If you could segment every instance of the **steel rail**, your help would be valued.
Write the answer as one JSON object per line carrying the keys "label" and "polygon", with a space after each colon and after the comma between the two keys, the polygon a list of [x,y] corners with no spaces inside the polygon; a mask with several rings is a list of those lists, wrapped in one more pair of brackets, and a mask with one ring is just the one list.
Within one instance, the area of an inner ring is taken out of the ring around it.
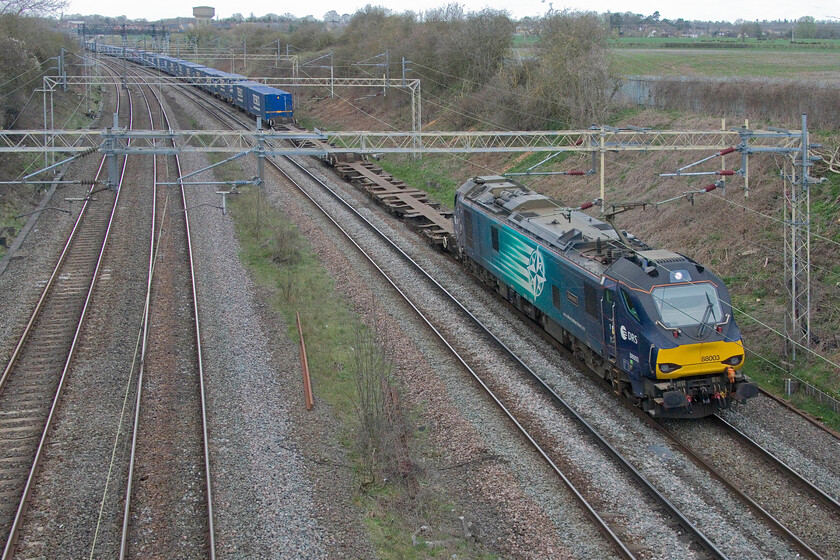
{"label": "steel rail", "polygon": [[[200,388],[205,468],[205,474],[207,491],[210,559],[215,560],[215,541],[211,469],[207,420],[207,409],[203,363],[203,354],[201,340],[197,287],[197,282],[195,276],[195,264],[191,238],[191,231],[186,194],[183,183],[179,179],[185,220],[187,245],[190,268],[193,307],[196,338],[196,350],[198,365]],[[180,158],[176,153],[175,160],[179,178],[184,176],[181,165]],[[171,128],[168,116],[162,109],[162,115],[166,121],[167,127]],[[153,89],[153,95],[157,96]]]}
{"label": "steel rail", "polygon": [[[322,207],[317,201],[272,160],[268,159],[269,163],[295,185],[310,202],[317,207],[391,285],[471,375],[544,459],[570,490],[603,535],[611,541],[617,552],[626,558],[636,558],[633,554],[556,464],[534,438],[501,401],[475,371],[408,296],[364,250],[327,210]],[[547,391],[596,437],[599,444],[606,446],[613,456],[619,458],[622,466],[627,466],[645,488],[669,504],[669,510],[686,530],[698,535],[697,539],[706,550],[711,552],[715,558],[727,558],[717,548],[657,491],[607,442],[597,434],[594,430],[583,418],[578,415],[552,390],[508,347],[499,339],[454,296],[443,287],[436,280],[380,230],[320,180],[296,162],[287,158],[293,164],[317,183],[354,214],[369,228],[388,244],[450,299],[485,333],[522,367],[526,369]],[[243,124],[237,118],[228,117]]]}
{"label": "steel rail", "polygon": [[721,474],[708,462],[691,449],[691,447],[663,426],[653,418],[636,408],[629,405],[625,405],[634,413],[655,429],[664,435],[685,455],[698,466],[723,485],[763,519],[768,522],[784,535],[804,556],[817,560],[822,560],[822,557],[779,520],[769,512],[747,495],[729,479]]}
{"label": "steel rail", "polygon": [[[728,487],[758,512],[773,525],[777,527],[802,553],[813,558],[821,558],[819,554],[812,549],[798,537],[774,517],[736,487],[727,481],[723,477],[719,477],[725,481]],[[741,437],[748,441],[766,455],[769,460],[784,470],[790,473],[791,476],[798,480],[822,500],[833,507],[840,507],[837,501],[815,486],[784,463],[774,456],[762,448],[755,442],[750,439],[745,435],[727,423],[722,419],[718,418],[718,421],[722,422],[731,428]],[[356,212],[340,197],[333,192],[329,187],[325,185],[308,171],[289,158],[288,159],[293,163],[302,171],[321,184],[326,189],[333,194],[336,199],[349,208],[367,223],[367,220]],[[560,401],[563,400],[558,396],[549,388],[545,385],[536,373],[531,371],[530,373],[551,393]],[[425,272],[407,255],[394,245],[394,246],[404,257],[425,274]],[[488,330],[484,330],[501,345],[512,356],[512,352]],[[471,316],[473,315],[452,296],[450,296],[461,308],[465,312],[473,318],[478,324],[478,320]],[[368,226],[383,238],[388,238],[374,226],[368,222]],[[323,211],[331,221],[335,222],[308,194],[304,193],[311,201]],[[680,444],[691,456],[702,462],[703,461],[685,446]],[[435,281],[427,274],[426,276],[436,284],[441,291],[448,294],[444,288]],[[819,427],[823,428],[824,430],[837,437],[837,433],[827,429],[825,427],[815,423]],[[574,411],[564,403],[560,404],[571,413],[577,415]],[[292,183],[296,183],[284,171],[280,170]],[[529,370],[530,368],[517,358],[521,366]],[[336,223],[335,225],[347,236],[346,232]],[[400,289],[394,286],[401,295],[407,299]],[[364,255],[364,251],[354,242],[353,243]],[[371,263],[384,275],[384,274],[375,263]],[[440,336],[435,328],[429,324],[433,331]],[[409,301],[408,303],[419,313],[414,305]],[[484,384],[479,379],[479,383],[489,391]],[[471,373],[473,373],[469,366],[465,365]],[[782,403],[791,408],[789,404],[782,401]],[[714,472],[707,464],[706,468]],[[642,476],[639,472],[638,477]],[[269,159],[272,164],[275,163]],[[444,341],[447,346],[450,345]],[[807,419],[807,416],[802,415]],[[581,421],[586,421],[581,418]],[[371,259],[365,255],[369,260]],[[505,412],[509,414],[506,409]],[[715,472],[715,476],[718,476]],[[516,421],[511,417],[512,420]]]}
{"label": "steel rail", "polygon": [[[119,200],[119,191],[117,191],[107,224],[106,230],[82,309],[60,377],[58,384],[33,461],[2,555],[2,560],[7,560],[13,556],[18,535],[40,465],[48,436],[63,390],[67,376],[81,333],[105,253]],[[24,337],[28,337],[37,314],[39,314],[49,288],[47,286],[25,331]],[[72,239],[68,239],[57,266],[48,284],[50,288],[58,270],[68,254]],[[129,128],[133,122],[133,109],[130,96],[128,96],[129,108]],[[124,158],[119,184],[123,183],[128,158]],[[70,235],[74,238],[81,220],[77,220]],[[97,172],[97,178],[102,169],[105,159],[104,156]],[[15,361],[21,352],[16,351],[14,357]],[[85,197],[85,209],[89,198]],[[3,380],[7,377],[4,371]],[[119,110],[119,100],[116,108]]]}
{"label": "steel rail", "polygon": [[[383,232],[368,220],[334,191],[307,170],[289,158],[288,159],[302,171],[319,184],[337,200],[359,218],[368,228],[385,241],[407,262],[436,287],[445,297],[451,301],[500,348],[530,376],[551,399],[554,403],[558,405],[581,427],[644,489],[646,493],[657,501],[709,554],[718,559],[726,559],[726,555],[674,505],[661,493],[613,446],[602,436],[559,395],[508,346],[474,315],[453,295],[440,284],[418,263],[407,254]],[[400,294],[462,363],[485,390],[493,398],[528,439],[532,438],[477,375],[462,359],[443,336],[407,297],[355,242],[328,212],[315,202],[306,192],[308,197],[389,281]],[[540,448],[540,452],[559,474],[559,470]],[[295,182],[278,167],[276,168],[297,186]]]}
{"label": "steel rail", "polygon": [[[291,158],[286,159],[316,182],[371,230],[393,248],[397,253],[447,297],[538,383],[554,402],[558,404],[604,448],[645,490],[652,497],[714,558],[725,559],[725,555],[689,520],[634,467],[582,417],[552,389],[511,349],[426,271],[387,236],[328,186]],[[395,283],[356,242],[343,227],[296,182],[271,159],[267,161],[301,191],[342,233],[394,288],[462,364],[538,451],[573,492],[578,500],[582,500],[589,516],[595,515],[598,523],[604,523],[599,529],[612,540],[621,554],[632,554],[572,484],[545,452],[485,383],[448,342],[443,335]],[[247,128],[247,124],[228,114],[228,118]]]}
{"label": "steel rail", "polygon": [[[127,553],[128,535],[134,468],[143,383],[145,368],[145,356],[147,348],[149,329],[149,315],[151,300],[155,255],[156,204],[157,178],[157,157],[153,155],[152,212],[149,260],[147,278],[147,285],[142,322],[142,329],[140,359],[138,374],[133,426],[124,507],[119,556],[120,560],[124,559]],[[141,88],[141,94],[146,102],[151,128],[155,128],[151,110],[151,105]]]}
{"label": "steel rail", "polygon": [[[96,183],[100,176],[107,157],[103,154],[93,182],[82,202],[82,206],[65,244],[60,254],[52,273],[47,282],[24,330],[0,378],[0,392],[1,394],[7,378],[14,366],[22,350],[34,324],[39,315],[45,301],[58,276],[61,268],[69,251],[76,234],[89,205],[91,192],[96,188]],[[119,109],[119,96],[117,96],[117,112]]]}
{"label": "steel rail", "polygon": [[[656,420],[628,402],[622,402],[628,411],[636,415],[670,440],[693,461],[701,468],[719,481],[757,513],[761,517],[777,528],[804,556],[812,558],[821,558],[820,555],[768,512],[748,496],[727,478],[720,474],[709,464],[680,439],[669,431]],[[585,371],[591,372],[589,366],[582,361],[547,333],[541,330],[536,330],[542,339],[559,351],[563,353]],[[530,324],[531,319],[514,308],[514,313],[524,321]],[[601,379],[597,378],[610,391],[610,386]]]}
{"label": "steel rail", "polygon": [[768,462],[795,480],[826,505],[835,511],[835,513],[840,514],[840,502],[817,486],[789,465],[780,459],[736,427],[718,415],[712,415],[713,421],[732,433],[739,439],[755,451]]}
{"label": "steel rail", "polygon": [[380,274],[394,289],[447,348],[453,356],[470,374],[552,469],[561,479],[587,514],[596,524],[599,530],[612,544],[623,558],[637,558],[582,494],[525,427],[516,418],[500,399],[444,335],[397,284],[374,260],[337,221],[334,217],[313,198],[294,180],[273,162],[269,162],[281,173],[317,208],[321,211],[324,215]]}
{"label": "steel rail", "polygon": [[[806,557],[820,559],[821,556],[773,516],[748,496],[727,478],[720,474],[707,462],[676,436],[669,431],[655,419],[629,403],[623,402],[629,412],[636,415],[670,440],[693,461],[701,468],[705,470],[751,508],[760,516],[774,526]],[[547,333],[541,330],[536,330],[537,334],[546,342],[565,355],[582,369],[591,372],[589,366],[582,361]],[[513,308],[514,313],[528,324],[533,323],[531,319],[517,309]],[[605,388],[611,390],[609,383],[604,383]],[[814,493],[819,494],[821,490],[815,488]],[[776,457],[767,458],[772,462]],[[598,382],[603,382],[601,378],[597,378]],[[809,484],[807,480],[803,484]],[[500,300],[507,303],[505,299]],[[829,500],[833,499],[828,495]]]}
{"label": "steel rail", "polygon": [[840,440],[840,434],[809,414],[797,408],[784,399],[762,388],[759,388],[760,392],[766,397],[767,397],[801,417],[808,422],[836,439]]}
{"label": "steel rail", "polygon": [[[284,175],[310,202],[324,214],[327,218],[383,277],[417,314],[420,319],[424,322],[449,350],[458,362],[463,366],[485,391],[559,477],[581,506],[586,514],[596,525],[599,531],[612,545],[622,558],[630,560],[637,558],[587,500],[574,484],[556,464],[534,438],[484,382],[479,375],[449,342],[446,338],[411,300],[373,259],[329,213],[273,161],[269,159],[269,163],[280,173]],[[210,108],[212,114],[219,120],[229,119],[244,127],[248,125],[228,112],[222,117],[218,107],[192,92],[198,100]]]}
{"label": "steel rail", "polygon": [[[207,492],[209,558],[215,560],[215,537],[212,500],[212,489],[207,421],[207,411],[198,306],[197,286],[186,196],[183,185],[181,185],[182,204],[185,215],[188,256],[189,260],[196,340],[196,348],[199,377],[202,417],[202,439],[205,468],[205,480]],[[138,376],[134,423],[124,511],[119,559],[124,559],[127,554],[130,509],[137,441],[145,359],[148,338],[149,316],[155,260],[154,248],[156,220],[155,216],[156,206],[153,202],[152,230],[148,281],[143,320],[143,329],[140,365]],[[157,93],[149,88],[161,108],[161,114],[167,128],[171,128],[169,118]],[[157,174],[157,158],[153,156],[153,200],[156,200],[156,192],[158,183]],[[175,158],[179,178],[183,175],[179,157],[176,153]],[[150,121],[154,128],[154,121],[148,99],[141,89],[142,96],[147,99]]]}

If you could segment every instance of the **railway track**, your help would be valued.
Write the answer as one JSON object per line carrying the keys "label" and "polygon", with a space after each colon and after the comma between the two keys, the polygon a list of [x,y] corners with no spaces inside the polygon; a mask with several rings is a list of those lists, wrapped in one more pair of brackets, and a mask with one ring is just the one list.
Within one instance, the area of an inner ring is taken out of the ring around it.
{"label": "railway track", "polygon": [[[528,412],[516,403],[516,397],[506,394],[505,386],[497,386],[470,364],[472,360],[449,339],[449,335],[443,331],[377,263],[304,188],[284,172],[289,181],[296,185],[334,224],[391,285],[434,333],[510,420],[569,489],[618,554],[626,558],[635,558],[638,545],[632,542],[632,535],[606,521],[619,513],[610,510],[591,490],[587,491],[583,480],[576,482],[566,472],[572,465],[557,452],[557,442],[553,442],[527,419]],[[364,222],[372,233],[380,237],[412,267],[436,287],[440,293],[472,321],[479,331],[513,361],[512,366],[529,375],[541,388],[560,412],[572,420],[593,442],[604,450],[610,461],[629,477],[640,491],[647,495],[651,502],[650,507],[689,535],[692,541],[691,548],[702,557],[723,559],[725,555],[716,545],[652,484],[615,448],[570,405],[548,386],[534,370],[449,292],[383,233],[348,205],[325,184],[321,182],[299,165],[298,170],[305,172]]]}
{"label": "railway track", "polygon": [[[205,390],[194,261],[190,237],[189,212],[183,185],[159,185],[159,176],[182,176],[180,160],[176,155],[165,170],[154,156],[153,161],[154,210],[152,219],[149,269],[143,325],[140,368],[137,380],[133,427],[125,494],[119,558],[144,557],[215,558],[215,539]],[[159,106],[164,128],[171,126],[158,92],[151,90]]]}
{"label": "railway track", "polygon": [[[57,538],[39,533],[44,527],[34,527],[41,524],[52,525],[51,516],[59,517],[48,502],[67,502],[64,495],[65,485],[74,484],[71,472],[54,471],[67,452],[50,453],[49,462],[45,457],[46,446],[60,408],[80,408],[68,401],[75,385],[70,381],[75,351],[90,352],[89,343],[83,341],[82,333],[86,318],[93,323],[109,320],[92,300],[97,279],[112,277],[105,256],[115,239],[134,245],[136,238],[118,234],[115,217],[130,212],[135,220],[146,222],[146,213],[151,197],[142,178],[148,171],[139,169],[139,160],[123,160],[119,191],[98,190],[88,194],[65,247],[0,381],[0,476],[0,527],[7,536],[2,558],[45,554],[49,557],[79,552],[78,545],[90,547],[91,557],[98,550],[107,556],[116,556],[120,546],[120,531],[107,520],[101,536],[99,522],[90,543],[92,526],[81,523],[70,549],[55,548],[57,542],[66,542],[67,534]],[[184,387],[183,359],[169,372],[166,364],[155,358],[155,353],[184,352],[179,341],[184,330],[182,326],[173,338],[168,329],[151,329],[151,352],[146,366],[154,373],[166,372],[177,375],[178,386],[177,403],[190,402],[198,420],[191,424],[198,436],[189,443],[200,442],[191,452],[175,458],[179,465],[189,464],[189,468],[177,469],[184,485],[194,489],[187,508],[178,509],[164,499],[153,520],[170,528],[176,524],[183,531],[169,541],[158,537],[162,533],[155,531],[151,549],[147,540],[135,548],[126,545],[122,553],[146,557],[152,549],[156,557],[170,557],[174,550],[179,557],[215,558],[205,402],[203,395]],[[189,217],[184,205],[175,199],[178,190],[166,194],[173,200],[168,213],[169,223],[164,227],[152,218],[151,232],[162,228],[171,244],[157,254],[172,256],[160,260],[162,276],[175,284],[181,271],[188,270],[186,288],[177,299],[154,300],[150,262],[146,306],[158,311],[150,321],[165,322],[186,304],[187,330],[193,332],[196,340],[187,352],[190,360],[201,368],[195,281],[192,275],[192,254],[187,233]],[[130,503],[144,507],[143,496],[168,497],[177,486],[156,486],[144,493],[142,486],[146,476],[141,475],[140,490],[118,504],[120,511],[130,512]],[[159,454],[143,454],[151,449],[154,453],[162,448],[154,440],[161,432],[149,432],[153,444],[140,445],[141,467],[145,458],[152,466],[165,463]],[[85,448],[91,433],[78,431],[80,423],[63,417],[62,430],[65,436],[78,433],[80,448]],[[120,517],[112,498],[107,505],[103,494],[101,515]],[[129,127],[136,124],[134,103],[128,88],[125,93],[129,109]],[[94,406],[90,412],[109,425],[108,409]],[[198,521],[191,526],[184,521],[188,508],[199,510]],[[87,475],[104,476],[109,467],[106,463],[102,469],[92,469]],[[129,524],[130,529],[148,533],[149,525]],[[165,430],[167,438],[181,438],[183,431]],[[53,492],[37,490],[46,477]],[[187,534],[193,539],[187,548],[177,540]],[[170,175],[178,176],[178,161],[172,161]],[[52,470],[38,474],[42,463],[52,465]],[[146,98],[148,121],[153,121],[151,105]],[[158,283],[154,286],[155,294],[167,295]],[[118,462],[113,473],[128,470]],[[150,252],[157,246],[153,236],[148,247]],[[97,180],[103,171],[104,158],[97,171]],[[119,266],[120,258],[111,258],[113,266]],[[118,371],[111,374],[121,378],[124,372]],[[116,85],[117,100],[123,95]],[[131,532],[124,542],[132,543]],[[146,475],[159,472],[148,468]],[[164,464],[172,473],[172,463]],[[185,423],[178,419],[176,429]],[[137,175],[131,182],[126,175]],[[110,292],[106,287],[96,293]],[[185,236],[187,241],[178,249]],[[208,491],[199,490],[205,484]]]}
{"label": "railway track", "polygon": [[772,400],[794,414],[802,418],[810,424],[818,428],[825,433],[840,441],[840,433],[826,426],[823,422],[809,414],[797,408],[787,401],[762,388],[759,388],[760,393],[764,396]]}
{"label": "railway track", "polygon": [[[703,422],[687,424],[678,422],[658,422],[641,413],[647,422],[666,436],[688,457],[744,500],[768,523],[787,533],[790,539],[795,542],[803,556],[813,558],[840,558],[840,502],[721,417],[713,416]],[[706,442],[701,447],[691,442]]]}
{"label": "railway track", "polygon": [[[726,556],[707,538],[663,496],[650,484],[645,481],[643,476],[630,465],[604,438],[600,438],[586,421],[575,413],[573,409],[564,403],[560,397],[544,384],[537,374],[531,371],[534,380],[544,386],[544,390],[551,394],[553,402],[571,417],[578,417],[577,421],[581,427],[590,431],[590,436],[612,455],[613,460],[619,464],[626,463],[625,468],[649,494],[654,499],[658,501],[660,507],[681,527],[693,536],[695,549],[702,549],[707,557],[722,558]],[[562,464],[562,460],[555,462],[544,449],[537,444],[538,436],[529,434],[523,424],[516,419],[511,411],[503,403],[504,398],[493,394],[492,390],[476,373],[470,366],[466,358],[460,356],[454,346],[445,340],[445,336],[429,319],[423,316],[417,305],[411,302],[410,298],[398,287],[396,281],[387,279],[406,300],[409,305],[417,311],[426,323],[455,354],[464,366],[468,370],[475,376],[481,386],[491,394],[494,401],[498,403],[508,416],[525,435],[526,439],[535,444],[538,451],[549,463],[555,472],[562,477],[570,488],[574,488],[574,483],[565,476],[558,464]],[[598,513],[597,508],[588,504],[583,506],[588,511],[590,516],[598,523],[602,532],[612,543],[618,553],[625,557],[634,557],[631,551],[632,545],[628,546],[622,542],[621,537],[614,532]],[[816,558],[821,557],[781,524],[777,524],[776,529],[788,539],[805,556]],[[501,347],[513,360],[518,361],[518,368],[529,370],[526,364],[502,344]],[[385,273],[362,249],[345,231],[348,238],[383,275],[387,278]],[[418,265],[392,243],[393,247],[413,266],[421,270]],[[323,188],[328,190],[336,199],[344,205],[344,201],[327,186],[322,184]],[[376,235],[386,237],[370,223],[362,218]],[[316,201],[305,192],[305,187],[297,186],[314,204],[320,208]],[[452,297],[427,274],[427,280],[433,283],[443,292]],[[339,225],[326,211],[322,209],[339,230],[344,231]],[[485,334],[500,344],[502,343],[485,328]],[[587,500],[578,491],[573,489],[583,504]],[[292,178],[287,175],[289,182],[296,183]],[[302,172],[308,173],[304,168],[298,167]],[[240,122],[241,127],[249,125]],[[463,312],[469,314],[462,305]],[[479,325],[479,321],[470,315]],[[314,180],[319,182],[313,175]]]}
{"label": "railway track", "polygon": [[[719,416],[714,416],[702,421],[656,420],[630,404],[623,403],[627,410],[671,442],[678,449],[713,479],[722,484],[750,508],[756,515],[782,535],[795,547],[801,557],[817,559],[840,557],[837,551],[840,540],[835,538],[834,525],[840,526],[840,503],[832,496],[812,483],[778,458]],[[784,484],[778,483],[775,488],[782,488],[787,495],[784,501],[765,506],[758,500],[752,498],[742,484],[738,484],[734,480],[747,480],[760,487],[767,487],[768,480],[761,471],[743,469],[735,475],[727,475],[722,468],[716,467],[712,459],[705,459],[711,447],[719,447],[719,455],[729,455],[730,462],[734,459],[733,449],[738,446],[744,447],[744,453],[754,455],[771,469],[783,474],[786,479]],[[588,371],[588,367],[554,339],[545,333],[538,331],[544,341],[565,354],[582,370]],[[808,503],[803,509],[808,511],[808,516],[796,517],[785,510],[786,505],[804,501]],[[825,432],[833,436],[833,432],[812,419],[804,418]],[[511,307],[524,323],[531,322],[527,317]],[[717,430],[703,429],[704,422],[712,424]],[[810,500],[803,500],[802,493],[810,495]],[[821,530],[824,526],[830,528],[828,532]],[[792,407],[788,407],[793,412],[798,412]],[[716,442],[712,446],[705,442]],[[662,453],[669,454],[663,448]],[[790,483],[794,488],[788,489]]]}
{"label": "railway track", "polygon": [[[630,542],[631,536],[619,534],[625,532],[620,528],[614,529],[606,519],[615,517],[615,512],[606,512],[603,502],[599,504],[596,496],[587,496],[564,471],[564,461],[558,458],[556,452],[540,443],[545,437],[531,430],[510,405],[510,398],[502,395],[503,390],[494,389],[470,363],[470,359],[452,343],[448,340],[447,336],[411,299],[399,286],[353,238],[304,188],[269,158],[268,162],[320,210],[394,288],[427,326],[439,337],[441,341],[517,428],[569,490],[606,540],[610,542],[617,554],[624,558],[636,558],[637,545]],[[709,538],[672,504],[580,416],[555,393],[544,384],[535,372],[450,294],[384,234],[346,203],[326,185],[321,182],[302,167],[297,166],[299,170],[305,173],[364,222],[375,235],[379,236],[404,258],[409,264],[423,275],[454,303],[516,363],[516,367],[522,368],[539,381],[552,397],[553,401],[573,417],[584,430],[607,451],[613,461],[623,469],[655,503],[653,507],[691,536],[693,549],[704,557],[721,559],[726,557]],[[218,115],[219,109],[214,107],[213,111],[223,121],[230,119],[238,122],[240,126],[248,126],[234,117]]]}
{"label": "railway track", "polygon": [[[840,557],[840,537],[835,529],[840,526],[840,503],[837,498],[814,484],[720,416],[713,416],[703,421],[686,421],[654,419],[635,407],[624,403],[627,410],[666,438],[700,468],[725,487],[755,512],[757,516],[781,534],[796,548],[802,558],[824,559]],[[729,474],[709,455],[726,458],[729,463],[737,462],[736,457],[753,456],[763,463],[766,470],[742,468]],[[542,339],[575,362],[580,369],[588,371],[588,366],[543,331],[538,331]],[[823,432],[836,437],[834,432],[788,404],[786,408],[807,420]],[[800,510],[808,513],[798,516],[789,506],[793,503],[805,503]],[[744,488],[749,486],[757,494],[765,491],[764,499],[751,497],[752,492]],[[531,323],[527,317],[511,307],[523,322]],[[771,484],[770,479],[778,479],[780,474],[784,480]],[[743,480],[752,484],[738,484],[734,480]],[[742,453],[732,453],[738,447],[742,448]],[[709,452],[714,448],[718,450],[716,454]],[[785,495],[783,500],[778,499],[781,494]]]}
{"label": "railway track", "polygon": [[[24,330],[0,379],[0,531],[6,537],[2,559],[12,557],[52,425],[88,310],[88,306],[98,277],[120,194],[91,187],[65,245]],[[132,123],[133,106],[128,98],[129,128]],[[97,180],[102,172],[105,160],[104,156],[95,175]],[[127,160],[123,160],[120,184],[125,173]],[[95,191],[98,203],[90,204]],[[119,90],[115,83],[118,101]]]}

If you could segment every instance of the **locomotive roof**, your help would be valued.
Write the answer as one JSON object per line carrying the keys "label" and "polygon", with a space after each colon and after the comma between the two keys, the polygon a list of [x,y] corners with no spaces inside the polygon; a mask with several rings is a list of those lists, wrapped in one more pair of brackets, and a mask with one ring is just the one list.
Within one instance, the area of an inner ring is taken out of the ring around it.
{"label": "locomotive roof", "polygon": [[602,276],[608,268],[627,257],[632,260],[636,269],[643,265],[658,263],[668,268],[679,263],[687,264],[691,261],[682,255],[663,249],[653,249],[631,234],[624,232],[631,247],[625,245],[611,225],[577,210],[562,206],[557,201],[501,176],[484,176],[471,179],[457,190],[467,199],[511,226],[528,233],[595,275]]}

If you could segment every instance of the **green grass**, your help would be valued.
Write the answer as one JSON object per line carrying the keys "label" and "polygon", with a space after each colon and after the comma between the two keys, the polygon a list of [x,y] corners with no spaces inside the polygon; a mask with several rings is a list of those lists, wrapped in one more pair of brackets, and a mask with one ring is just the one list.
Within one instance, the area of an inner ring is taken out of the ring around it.
{"label": "green grass", "polygon": [[833,173],[827,173],[823,182],[819,186],[812,188],[811,205],[812,231],[840,243],[840,227],[838,227],[838,201],[840,201],[840,175]]}
{"label": "green grass", "polygon": [[316,128],[322,131],[337,131],[342,130],[342,126],[335,123],[330,123],[314,117],[303,116],[298,113],[296,117],[300,126],[309,130],[313,130]]}
{"label": "green grass", "polygon": [[[284,316],[288,326],[287,335],[293,340],[299,339],[295,323],[295,312],[300,312],[315,396],[327,402],[340,425],[339,443],[344,446],[357,474],[363,468],[361,459],[355,451],[355,434],[358,427],[354,348],[361,334],[370,331],[349,303],[335,288],[335,283],[305,239],[281,212],[258,198],[254,187],[248,187],[231,201],[232,213],[242,249],[240,257],[260,284],[271,294],[269,302],[272,308]],[[454,524],[452,512],[462,510],[451,505],[444,487],[412,497],[401,484],[359,484],[355,501],[362,510],[368,534],[379,558],[385,560],[458,557],[491,560],[497,557],[487,553],[482,545],[457,539],[439,550],[412,545],[412,535],[421,524],[436,526]],[[424,446],[422,437],[411,443],[412,447]],[[451,537],[457,533],[430,536],[434,539]]]}
{"label": "green grass", "polygon": [[[453,208],[455,191],[461,183],[453,180],[452,165],[451,159],[446,156],[426,155],[422,159],[414,160],[409,156],[390,156],[380,161],[379,165],[389,173],[401,179],[409,186],[428,192],[431,198],[449,209]],[[462,177],[463,181],[469,177]]]}
{"label": "green grass", "polygon": [[[256,191],[248,186],[243,194],[232,198],[231,205],[242,247],[241,257],[260,283],[275,292],[270,304],[286,318],[289,338],[299,340],[294,313],[300,312],[313,380],[313,390],[331,405],[342,424],[352,430],[355,414],[355,386],[353,376],[353,348],[357,331],[367,329],[341,295],[334,291],[334,280],[321,265],[316,256],[295,227],[262,200],[257,201]],[[297,246],[297,254],[282,256],[289,247],[276,247],[281,242]]]}
{"label": "green grass", "polygon": [[517,48],[530,47],[536,45],[539,41],[539,37],[531,35],[513,35],[511,44],[512,48]]}
{"label": "green grass", "polygon": [[642,49],[612,49],[616,69],[623,75],[694,76],[741,78],[783,78],[792,79],[803,78],[826,79],[840,77],[840,69],[837,64],[838,52],[813,52],[758,50],[718,50]]}
{"label": "green grass", "polygon": [[[550,154],[543,152],[529,153],[526,157],[521,159],[505,170],[505,173],[524,173],[530,168],[544,161]],[[561,154],[544,163],[532,171],[537,172],[562,171],[566,168],[561,165],[568,157],[570,153],[561,153]]]}
{"label": "green grass", "polygon": [[634,106],[630,107],[622,107],[610,114],[607,118],[606,124],[610,126],[617,126],[621,123],[628,120],[644,111],[644,107],[640,106]]}
{"label": "green grass", "polygon": [[745,39],[722,37],[702,37],[698,38],[684,37],[624,37],[610,40],[610,46],[615,49],[687,49],[710,50],[726,49],[751,50],[771,50],[794,51],[823,52],[836,52],[840,47],[840,40],[836,39],[791,41],[787,39],[776,38],[770,39],[745,38]]}

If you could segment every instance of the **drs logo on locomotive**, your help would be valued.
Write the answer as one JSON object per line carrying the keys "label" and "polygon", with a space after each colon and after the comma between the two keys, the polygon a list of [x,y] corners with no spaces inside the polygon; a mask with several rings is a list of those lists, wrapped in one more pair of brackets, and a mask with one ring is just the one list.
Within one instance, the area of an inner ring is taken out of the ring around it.
{"label": "drs logo on locomotive", "polygon": [[622,324],[620,328],[620,333],[623,340],[632,342],[638,344],[638,336],[630,331]]}

